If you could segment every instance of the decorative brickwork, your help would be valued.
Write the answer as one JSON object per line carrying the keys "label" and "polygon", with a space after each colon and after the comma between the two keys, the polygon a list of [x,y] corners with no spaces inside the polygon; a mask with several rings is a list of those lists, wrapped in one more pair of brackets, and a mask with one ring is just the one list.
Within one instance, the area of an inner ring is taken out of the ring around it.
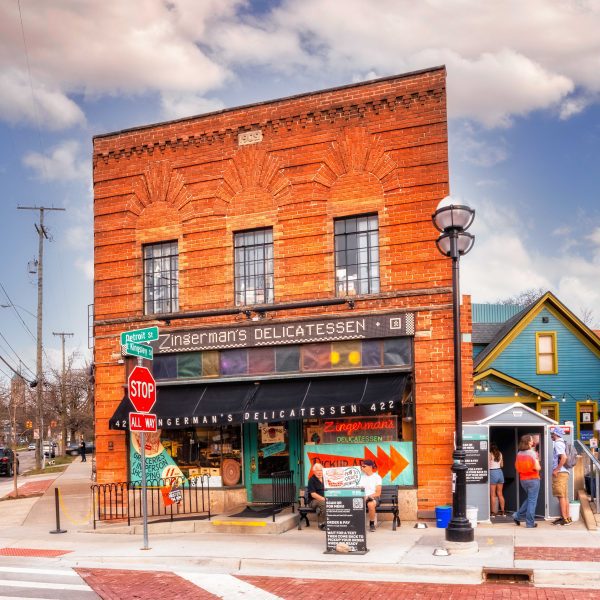
{"label": "decorative brickwork", "polygon": [[[95,326],[97,467],[98,483],[126,479],[126,447],[124,433],[108,430],[108,420],[122,397],[126,374],[119,360],[118,332],[153,323],[143,315],[142,244],[173,240],[179,241],[180,311],[185,312],[234,308],[233,269],[233,232],[262,227],[273,227],[275,303],[335,299],[333,220],[339,217],[377,212],[379,220],[381,294],[353,297],[355,314],[402,310],[416,313],[415,360],[418,508],[428,510],[449,500],[453,422],[451,264],[437,252],[431,214],[448,191],[445,69],[436,69],[334,89],[96,137],[94,141],[95,233]],[[346,314],[351,310],[347,304],[270,312],[268,317],[276,321],[329,314]],[[162,330],[225,324],[245,319],[244,314],[156,322]],[[472,393],[470,344],[463,344],[465,404],[471,402]],[[246,144],[238,144],[239,132],[262,131]],[[470,307],[463,304],[463,331],[470,332]]]}

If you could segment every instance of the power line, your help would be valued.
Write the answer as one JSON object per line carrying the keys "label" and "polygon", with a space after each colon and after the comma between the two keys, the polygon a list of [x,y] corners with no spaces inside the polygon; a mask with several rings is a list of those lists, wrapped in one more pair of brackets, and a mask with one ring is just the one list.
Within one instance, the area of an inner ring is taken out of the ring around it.
{"label": "power line", "polygon": [[35,376],[34,372],[30,369],[27,365],[20,357],[14,349],[10,344],[4,335],[0,332],[0,336],[5,342],[10,349],[16,357],[20,364],[24,366],[31,374]]}
{"label": "power line", "polygon": [[43,246],[44,239],[48,239],[47,229],[44,226],[44,213],[49,210],[56,211],[65,211],[65,208],[60,208],[37,206],[18,206],[17,208],[23,210],[39,210],[39,226],[35,224],[38,235],[38,266],[37,277],[38,281],[37,310],[37,341],[36,366],[37,380],[39,384],[37,391],[36,407],[37,411],[37,425],[39,429],[39,437],[36,447],[36,468],[40,469],[42,467],[43,453],[43,404],[42,389],[43,367],[42,363],[43,343],[43,271]]}
{"label": "power line", "polygon": [[5,295],[10,305],[13,309],[21,322],[34,341],[36,340],[36,338],[22,318],[14,303],[12,301],[2,283],[0,281],[0,287]]}
{"label": "power line", "polygon": [[30,387],[34,387],[38,384],[36,380],[30,381],[26,379],[22,374],[15,369],[0,355],[0,360],[16,375],[20,377],[29,383]]}

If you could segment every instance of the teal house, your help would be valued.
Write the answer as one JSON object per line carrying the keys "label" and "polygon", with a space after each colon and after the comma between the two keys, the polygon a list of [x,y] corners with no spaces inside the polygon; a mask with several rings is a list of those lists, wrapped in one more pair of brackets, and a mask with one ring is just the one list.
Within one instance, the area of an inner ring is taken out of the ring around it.
{"label": "teal house", "polygon": [[600,399],[600,338],[551,293],[547,292],[535,302],[527,306],[484,304],[472,304],[474,371],[474,405],[520,402],[561,423],[572,422],[575,429],[575,438],[587,442],[595,436],[594,424],[598,417],[598,403]]}

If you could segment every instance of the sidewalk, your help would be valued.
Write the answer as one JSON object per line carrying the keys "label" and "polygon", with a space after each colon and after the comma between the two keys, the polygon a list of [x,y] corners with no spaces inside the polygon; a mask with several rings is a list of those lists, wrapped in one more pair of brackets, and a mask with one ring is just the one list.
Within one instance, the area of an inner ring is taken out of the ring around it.
{"label": "sidewalk", "polygon": [[[414,523],[406,522],[394,533],[388,521],[366,539],[369,551],[366,555],[325,555],[325,534],[314,526],[277,535],[200,533],[149,534],[149,550],[142,550],[143,540],[140,534],[93,533],[90,529],[91,481],[91,461],[84,463],[76,460],[58,477],[42,497],[2,502],[2,518],[0,522],[0,553],[13,551],[35,556],[55,552],[57,564],[69,566],[216,573],[391,581],[451,583],[480,583],[483,568],[506,569],[533,569],[535,584],[571,587],[600,588],[600,532],[589,532],[581,521],[567,528],[541,522],[534,531],[509,524],[479,524],[475,531],[479,552],[469,555],[433,556],[433,550],[443,545],[444,531],[430,524],[428,529],[413,529]],[[61,498],[61,526],[67,533],[55,535],[49,532],[55,529],[54,487],[59,487]]]}

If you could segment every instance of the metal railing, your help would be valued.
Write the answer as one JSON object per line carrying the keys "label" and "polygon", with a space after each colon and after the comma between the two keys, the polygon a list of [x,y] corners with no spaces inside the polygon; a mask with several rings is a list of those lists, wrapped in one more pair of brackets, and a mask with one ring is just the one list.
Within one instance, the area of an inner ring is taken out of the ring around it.
{"label": "metal railing", "polygon": [[294,472],[290,470],[286,471],[280,471],[271,473],[272,483],[272,518],[275,523],[275,515],[288,506],[292,506],[292,512],[295,512],[296,492],[296,487],[294,481]]}
{"label": "metal railing", "polygon": [[588,447],[579,440],[575,440],[575,447],[579,455],[581,455],[583,459],[583,467],[584,479],[587,483],[589,480],[589,491],[586,484],[586,489],[589,493],[596,506],[596,513],[600,514],[600,462],[593,454]]}
{"label": "metal railing", "polygon": [[[148,512],[148,518],[165,517],[172,521],[179,517],[191,515],[205,515],[211,519],[210,504],[210,475],[202,475],[190,479],[173,477],[164,479],[148,480],[146,492]],[[127,482],[96,484],[91,485],[93,504],[93,525],[95,530],[97,522],[116,521],[126,521],[129,526],[132,519],[142,518],[142,490],[139,482]]]}

